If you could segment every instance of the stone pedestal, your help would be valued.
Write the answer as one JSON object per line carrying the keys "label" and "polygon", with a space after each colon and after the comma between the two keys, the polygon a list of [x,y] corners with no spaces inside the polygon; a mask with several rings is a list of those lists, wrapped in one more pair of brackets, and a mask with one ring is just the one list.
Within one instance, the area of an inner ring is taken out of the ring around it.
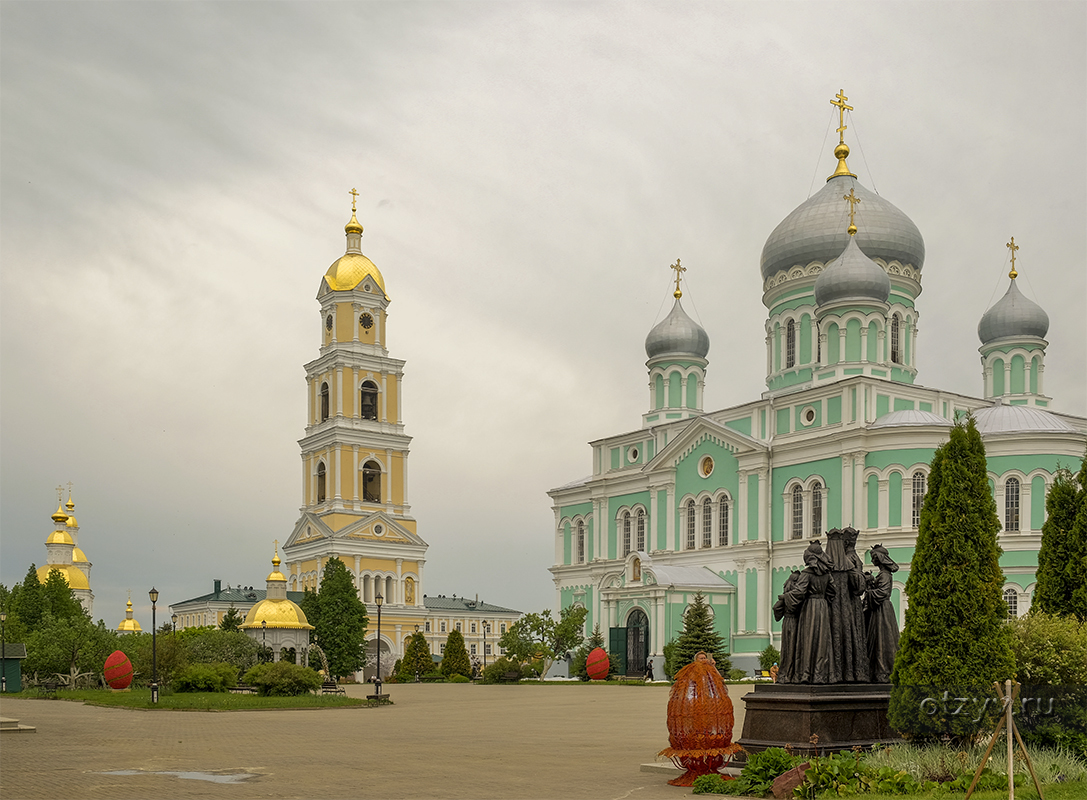
{"label": "stone pedestal", "polygon": [[[887,684],[835,684],[831,685],[757,684],[754,690],[744,697],[745,709],[743,732],[739,743],[746,751],[755,752],[791,744],[794,754],[806,756],[849,749],[857,745],[867,748],[877,743],[891,743],[899,740],[899,736],[888,727],[887,718],[891,686]],[[811,744],[812,735],[818,735],[818,745]]]}

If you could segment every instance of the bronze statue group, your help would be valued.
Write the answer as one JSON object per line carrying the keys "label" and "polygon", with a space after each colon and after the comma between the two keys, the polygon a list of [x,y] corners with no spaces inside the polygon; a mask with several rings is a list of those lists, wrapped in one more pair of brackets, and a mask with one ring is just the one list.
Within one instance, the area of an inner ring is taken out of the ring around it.
{"label": "bronze statue group", "polygon": [[873,546],[868,554],[878,573],[867,573],[855,549],[858,533],[854,528],[829,530],[826,552],[818,540],[812,540],[804,554],[804,570],[791,573],[774,607],[775,619],[782,622],[780,657],[777,682],[798,684],[889,683],[899,637],[895,611],[891,602],[892,574],[899,568],[882,545]]}

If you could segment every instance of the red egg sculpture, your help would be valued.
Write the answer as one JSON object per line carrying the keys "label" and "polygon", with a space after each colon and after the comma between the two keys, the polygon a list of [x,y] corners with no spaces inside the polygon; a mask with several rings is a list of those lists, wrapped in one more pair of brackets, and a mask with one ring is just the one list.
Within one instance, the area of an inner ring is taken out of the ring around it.
{"label": "red egg sculpture", "polygon": [[667,711],[670,746],[661,751],[660,755],[670,757],[677,766],[686,770],[684,774],[668,782],[677,786],[691,786],[697,776],[716,773],[734,753],[742,751],[740,746],[732,742],[734,719],[733,707],[722,677],[710,659],[703,653],[698,653],[695,661],[681,669],[676,675],[670,694]]}
{"label": "red egg sculpture", "polygon": [[605,680],[608,675],[610,667],[610,662],[607,654],[603,648],[597,647],[589,653],[586,662],[586,671],[590,679],[595,680]]}
{"label": "red egg sculpture", "polygon": [[132,682],[133,672],[131,661],[122,651],[116,650],[106,659],[104,667],[104,676],[107,683],[111,688],[119,690],[128,688]]}

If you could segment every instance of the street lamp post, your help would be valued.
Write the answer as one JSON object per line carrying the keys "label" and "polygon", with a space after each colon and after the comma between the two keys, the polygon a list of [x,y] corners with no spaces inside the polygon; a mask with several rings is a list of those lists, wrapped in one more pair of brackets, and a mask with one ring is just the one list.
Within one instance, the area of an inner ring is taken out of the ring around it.
{"label": "street lamp post", "polygon": [[156,638],[157,634],[156,627],[156,605],[159,594],[157,590],[153,587],[149,592],[149,597],[152,602],[153,666],[151,690],[151,701],[154,705],[158,703],[159,689],[157,681],[157,647]]}
{"label": "street lamp post", "polygon": [[[417,683],[421,682],[419,670],[417,664],[415,675],[415,682]],[[415,625],[415,632],[418,633],[419,631],[419,625]]]}
{"label": "street lamp post", "polygon": [[178,618],[178,614],[172,614],[171,618],[172,624],[172,634],[176,634],[176,625]]}
{"label": "street lamp post", "polygon": [[6,693],[6,612],[0,612],[0,692]]}
{"label": "street lamp post", "polygon": [[381,663],[380,659],[381,631],[381,610],[384,598],[379,591],[375,597],[375,602],[377,609],[377,628],[376,651],[377,659],[376,663],[375,692],[378,697],[381,693]]}
{"label": "street lamp post", "polygon": [[485,672],[487,665],[487,649],[486,636],[489,629],[489,624],[485,621],[481,622],[483,638],[483,667]]}
{"label": "street lamp post", "polygon": [[267,624],[266,620],[261,620],[262,634],[262,659],[266,658],[267,654],[266,635]]}

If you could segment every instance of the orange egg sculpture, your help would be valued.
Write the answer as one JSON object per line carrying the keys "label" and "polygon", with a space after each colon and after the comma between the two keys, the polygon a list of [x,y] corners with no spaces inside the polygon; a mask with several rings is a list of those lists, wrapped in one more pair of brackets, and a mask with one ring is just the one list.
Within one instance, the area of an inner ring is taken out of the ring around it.
{"label": "orange egg sculpture", "polygon": [[104,666],[104,676],[108,685],[115,690],[121,690],[129,687],[133,677],[133,668],[129,659],[122,651],[116,650],[106,660]]}
{"label": "orange egg sculpture", "polygon": [[607,654],[603,648],[598,647],[592,650],[589,654],[586,660],[586,672],[590,679],[595,680],[605,680],[608,675],[610,667],[610,662]]}
{"label": "orange egg sculpture", "polygon": [[696,778],[702,775],[716,773],[731,755],[742,751],[741,746],[732,742],[734,719],[733,707],[723,680],[710,658],[704,653],[699,653],[693,662],[680,670],[676,675],[669,698],[667,713],[670,747],[660,751],[659,755],[670,757],[677,767],[685,769],[684,774],[668,783],[677,786],[691,786]]}

